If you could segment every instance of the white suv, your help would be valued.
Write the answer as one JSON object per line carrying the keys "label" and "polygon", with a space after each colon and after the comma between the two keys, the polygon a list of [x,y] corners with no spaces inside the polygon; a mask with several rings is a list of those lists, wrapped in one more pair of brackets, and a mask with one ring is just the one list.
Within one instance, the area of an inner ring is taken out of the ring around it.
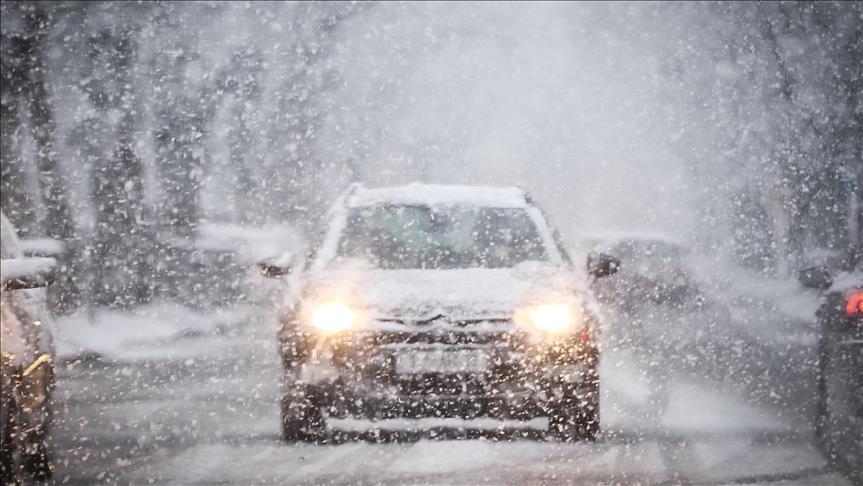
{"label": "white suv", "polygon": [[[443,429],[494,431],[541,429],[563,440],[592,439],[599,429],[599,391],[597,333],[593,299],[587,290],[587,274],[574,267],[543,213],[520,188],[414,185],[375,189],[353,186],[331,209],[328,225],[316,238],[294,288],[278,336],[285,371],[282,425],[284,440],[321,440],[330,432],[424,431]],[[603,255],[591,270],[596,277],[613,273],[617,261]],[[268,275],[285,274],[268,267]]]}

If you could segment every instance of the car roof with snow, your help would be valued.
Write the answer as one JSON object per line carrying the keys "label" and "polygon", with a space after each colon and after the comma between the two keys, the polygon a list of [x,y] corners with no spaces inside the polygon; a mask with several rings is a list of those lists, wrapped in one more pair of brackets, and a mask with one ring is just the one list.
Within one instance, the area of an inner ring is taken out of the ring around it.
{"label": "car roof with snow", "polygon": [[587,232],[581,234],[579,240],[583,242],[587,242],[597,244],[611,245],[627,241],[633,242],[637,244],[650,244],[657,243],[683,247],[687,246],[685,242],[679,238],[665,233],[650,231],[621,231],[607,230],[609,231]]}
{"label": "car roof with snow", "polygon": [[367,188],[360,185],[354,186],[348,196],[346,202],[346,207],[362,207],[382,205],[396,205],[455,206],[459,205],[510,208],[524,208],[530,204],[529,199],[525,191],[517,187],[502,187],[459,185],[446,185],[413,183],[402,186]]}

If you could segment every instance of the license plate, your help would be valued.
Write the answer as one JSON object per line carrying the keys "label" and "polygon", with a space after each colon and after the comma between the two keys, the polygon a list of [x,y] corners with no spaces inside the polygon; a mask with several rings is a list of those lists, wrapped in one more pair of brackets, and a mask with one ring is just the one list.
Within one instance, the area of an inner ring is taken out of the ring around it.
{"label": "license plate", "polygon": [[485,373],[489,368],[489,356],[484,352],[476,350],[416,350],[396,353],[396,373],[402,375],[412,375],[429,373],[450,374]]}

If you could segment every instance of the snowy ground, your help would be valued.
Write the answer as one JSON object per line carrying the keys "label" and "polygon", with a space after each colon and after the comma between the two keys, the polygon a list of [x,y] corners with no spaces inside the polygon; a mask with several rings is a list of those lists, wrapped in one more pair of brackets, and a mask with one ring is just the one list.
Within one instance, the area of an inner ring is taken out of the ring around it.
{"label": "snowy ground", "polygon": [[58,346],[65,361],[59,367],[54,438],[57,464],[56,484],[383,484],[691,484],[730,485],[751,484],[849,486],[844,479],[829,470],[823,457],[811,444],[811,430],[804,415],[752,399],[742,390],[692,374],[667,374],[664,381],[667,396],[657,398],[653,379],[642,374],[639,361],[624,350],[605,353],[602,364],[604,437],[595,443],[565,445],[524,439],[507,442],[480,440],[359,441],[330,445],[283,445],[278,438],[279,365],[275,350],[273,321],[244,307],[201,316],[173,307],[155,306],[132,315],[98,314],[94,325],[81,317],[58,322]]}

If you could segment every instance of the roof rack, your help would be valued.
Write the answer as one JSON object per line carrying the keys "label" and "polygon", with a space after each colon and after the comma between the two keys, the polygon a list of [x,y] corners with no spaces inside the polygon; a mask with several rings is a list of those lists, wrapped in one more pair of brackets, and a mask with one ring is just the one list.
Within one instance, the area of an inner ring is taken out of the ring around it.
{"label": "roof rack", "polygon": [[349,184],[347,189],[342,197],[341,202],[342,200],[342,205],[346,207],[348,199],[356,193],[359,189],[364,187],[361,182],[353,182]]}

